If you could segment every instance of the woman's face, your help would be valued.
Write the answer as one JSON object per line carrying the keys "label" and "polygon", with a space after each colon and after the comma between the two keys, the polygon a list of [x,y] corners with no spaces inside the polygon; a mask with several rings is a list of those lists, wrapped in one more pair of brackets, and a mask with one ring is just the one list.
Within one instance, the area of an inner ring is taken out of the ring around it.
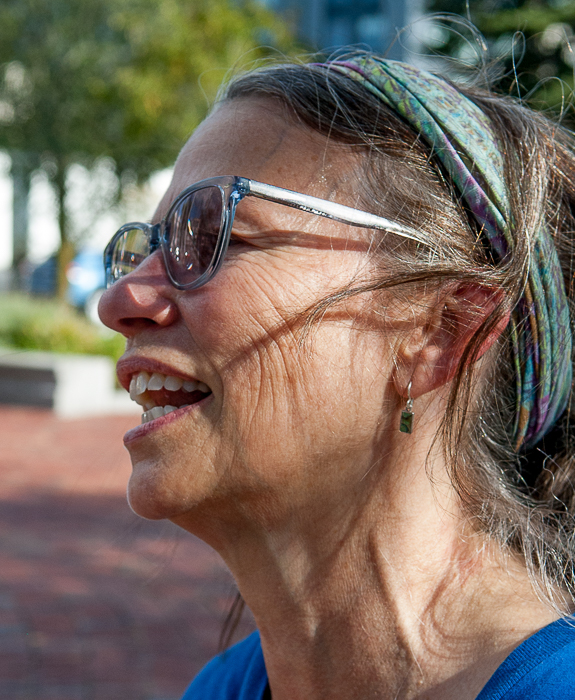
{"label": "woman's face", "polygon": [[[127,337],[127,349],[117,368],[120,381],[126,388],[141,371],[203,382],[211,391],[203,400],[130,430],[124,438],[134,466],[129,487],[129,501],[134,511],[148,518],[172,518],[200,535],[215,537],[214,522],[256,520],[271,528],[277,519],[300,518],[304,511],[314,518],[360,489],[362,478],[385,451],[382,446],[398,418],[397,406],[387,409],[393,340],[382,335],[380,319],[365,294],[334,306],[325,313],[302,342],[302,314],[313,304],[370,272],[368,233],[359,229],[254,198],[247,198],[238,205],[231,245],[221,270],[206,286],[192,291],[179,291],[169,283],[159,251],[106,292],[99,308],[104,322]],[[253,99],[224,103],[197,129],[178,158],[172,182],[153,219],[159,222],[176,196],[190,184],[212,176],[237,175],[362,208],[353,187],[362,166],[350,152],[329,143],[323,136],[289,121],[273,102]],[[170,403],[169,396],[154,395],[159,402]]]}

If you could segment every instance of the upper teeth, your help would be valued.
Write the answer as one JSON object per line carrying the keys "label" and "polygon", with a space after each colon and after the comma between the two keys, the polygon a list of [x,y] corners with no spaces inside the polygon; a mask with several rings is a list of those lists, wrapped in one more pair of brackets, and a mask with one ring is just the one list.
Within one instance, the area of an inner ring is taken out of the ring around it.
{"label": "upper teeth", "polygon": [[129,390],[131,399],[138,403],[138,404],[147,408],[154,403],[146,393],[148,391],[156,391],[164,388],[169,391],[177,391],[181,389],[188,393],[198,391],[205,393],[209,393],[210,389],[205,383],[194,380],[185,380],[181,378],[156,372],[150,375],[148,372],[143,371],[132,377]]}

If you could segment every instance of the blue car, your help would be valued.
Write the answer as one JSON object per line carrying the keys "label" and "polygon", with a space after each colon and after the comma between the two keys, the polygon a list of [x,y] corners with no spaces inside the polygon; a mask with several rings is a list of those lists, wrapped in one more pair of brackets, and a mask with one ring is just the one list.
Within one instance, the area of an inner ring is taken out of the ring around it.
{"label": "blue car", "polygon": [[99,300],[105,288],[105,276],[102,252],[98,250],[84,250],[77,254],[73,261],[69,264],[66,273],[68,284],[67,296],[70,303],[78,308],[82,308],[89,319],[98,323],[97,307]]}

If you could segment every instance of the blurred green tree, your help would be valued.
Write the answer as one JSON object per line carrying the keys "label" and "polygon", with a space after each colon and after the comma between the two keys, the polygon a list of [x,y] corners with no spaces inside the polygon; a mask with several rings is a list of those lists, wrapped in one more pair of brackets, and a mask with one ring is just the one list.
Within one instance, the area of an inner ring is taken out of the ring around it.
{"label": "blurred green tree", "polygon": [[11,154],[15,205],[15,265],[25,252],[26,198],[32,171],[41,166],[49,176],[58,200],[61,243],[59,255],[59,294],[65,290],[64,268],[74,254],[74,238],[66,208],[66,175],[71,165],[79,163],[91,167],[99,158],[112,158],[118,175],[142,181],[154,171],[170,165],[186,137],[204,116],[227,69],[241,62],[260,59],[272,53],[293,51],[293,42],[285,24],[255,0],[49,0],[2,0],[0,7],[0,148]]}
{"label": "blurred green tree", "polygon": [[[575,1],[565,0],[431,0],[429,10],[464,17],[470,20],[484,37],[487,44],[487,70],[496,81],[499,89],[506,90],[527,100],[533,108],[548,109],[560,113],[570,101],[574,85],[575,49]],[[443,41],[435,42],[434,52],[446,54],[476,65],[484,58],[480,44],[463,28],[455,23],[443,33]],[[575,126],[573,115],[566,111],[565,120],[571,127]]]}

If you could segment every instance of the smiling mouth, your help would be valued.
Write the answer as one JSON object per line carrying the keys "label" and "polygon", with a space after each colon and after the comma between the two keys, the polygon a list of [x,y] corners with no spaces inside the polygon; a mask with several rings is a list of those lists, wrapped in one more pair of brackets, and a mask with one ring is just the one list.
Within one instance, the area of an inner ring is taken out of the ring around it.
{"label": "smiling mouth", "polygon": [[181,378],[156,372],[151,375],[147,372],[143,371],[132,376],[129,389],[130,398],[144,409],[141,420],[142,425],[179,409],[184,408],[200,401],[212,392],[205,383],[194,380],[185,380]]}

